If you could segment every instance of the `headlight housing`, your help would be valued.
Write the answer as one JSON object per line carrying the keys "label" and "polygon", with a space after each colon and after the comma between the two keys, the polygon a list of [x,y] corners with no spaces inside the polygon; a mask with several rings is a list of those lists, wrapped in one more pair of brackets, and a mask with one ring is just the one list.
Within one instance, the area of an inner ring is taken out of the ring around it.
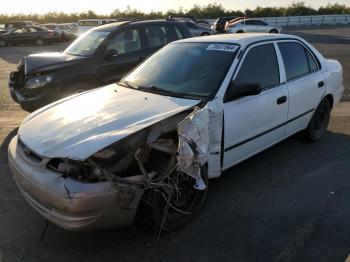
{"label": "headlight housing", "polygon": [[38,76],[28,79],[25,84],[24,87],[28,89],[33,89],[44,86],[52,82],[53,78],[53,74],[48,74],[44,75]]}

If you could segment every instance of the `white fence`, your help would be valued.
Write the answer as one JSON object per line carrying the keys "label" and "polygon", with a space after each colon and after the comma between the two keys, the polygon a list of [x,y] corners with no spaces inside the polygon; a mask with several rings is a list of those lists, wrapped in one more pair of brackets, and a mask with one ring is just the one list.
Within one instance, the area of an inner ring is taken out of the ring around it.
{"label": "white fence", "polygon": [[[350,24],[350,15],[317,15],[313,16],[296,16],[274,17],[264,17],[256,18],[262,20],[270,24],[282,26],[296,26],[329,25]],[[207,20],[210,24],[214,23],[216,19],[207,19]]]}

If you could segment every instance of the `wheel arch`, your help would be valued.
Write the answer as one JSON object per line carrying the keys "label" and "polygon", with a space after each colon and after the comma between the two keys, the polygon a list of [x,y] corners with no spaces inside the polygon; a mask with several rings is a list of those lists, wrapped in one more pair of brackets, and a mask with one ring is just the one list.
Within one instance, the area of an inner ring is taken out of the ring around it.
{"label": "wheel arch", "polygon": [[332,109],[333,107],[334,99],[332,94],[327,94],[324,98],[324,99],[328,99],[330,103]]}

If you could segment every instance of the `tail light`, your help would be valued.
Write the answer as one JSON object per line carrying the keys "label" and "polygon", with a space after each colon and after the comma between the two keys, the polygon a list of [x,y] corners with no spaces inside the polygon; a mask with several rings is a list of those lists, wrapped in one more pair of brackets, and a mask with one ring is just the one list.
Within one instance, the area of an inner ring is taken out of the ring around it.
{"label": "tail light", "polygon": [[54,32],[48,32],[48,36],[50,37],[54,36]]}

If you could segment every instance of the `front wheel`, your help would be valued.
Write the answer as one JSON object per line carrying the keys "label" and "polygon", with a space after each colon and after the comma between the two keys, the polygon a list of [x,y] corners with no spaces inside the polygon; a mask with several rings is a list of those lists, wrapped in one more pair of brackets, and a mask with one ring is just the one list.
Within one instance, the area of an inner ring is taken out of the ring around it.
{"label": "front wheel", "polygon": [[271,29],[269,32],[269,33],[274,34],[278,34],[278,30],[276,29]]}
{"label": "front wheel", "polygon": [[0,39],[0,47],[6,47],[7,46],[7,42],[3,39]]}
{"label": "front wheel", "polygon": [[206,32],[204,32],[200,35],[203,36],[209,36],[210,34]]}
{"label": "front wheel", "polygon": [[43,46],[44,44],[44,40],[41,38],[39,37],[35,39],[35,44],[39,46]]}
{"label": "front wheel", "polygon": [[307,139],[313,142],[315,142],[321,139],[324,135],[327,129],[328,124],[330,119],[331,107],[330,101],[326,98],[320,102],[320,103],[316,109],[312,118],[310,121],[308,126],[305,132]]}
{"label": "front wheel", "polygon": [[194,189],[195,179],[185,173],[178,171],[173,171],[176,173],[173,177],[176,182],[176,186],[170,194],[167,194],[161,190],[153,192],[151,200],[153,219],[157,227],[161,230],[175,230],[183,226],[196,216],[203,206],[206,200],[208,187],[208,178],[206,165],[201,168],[202,178],[207,187],[203,190]]}

